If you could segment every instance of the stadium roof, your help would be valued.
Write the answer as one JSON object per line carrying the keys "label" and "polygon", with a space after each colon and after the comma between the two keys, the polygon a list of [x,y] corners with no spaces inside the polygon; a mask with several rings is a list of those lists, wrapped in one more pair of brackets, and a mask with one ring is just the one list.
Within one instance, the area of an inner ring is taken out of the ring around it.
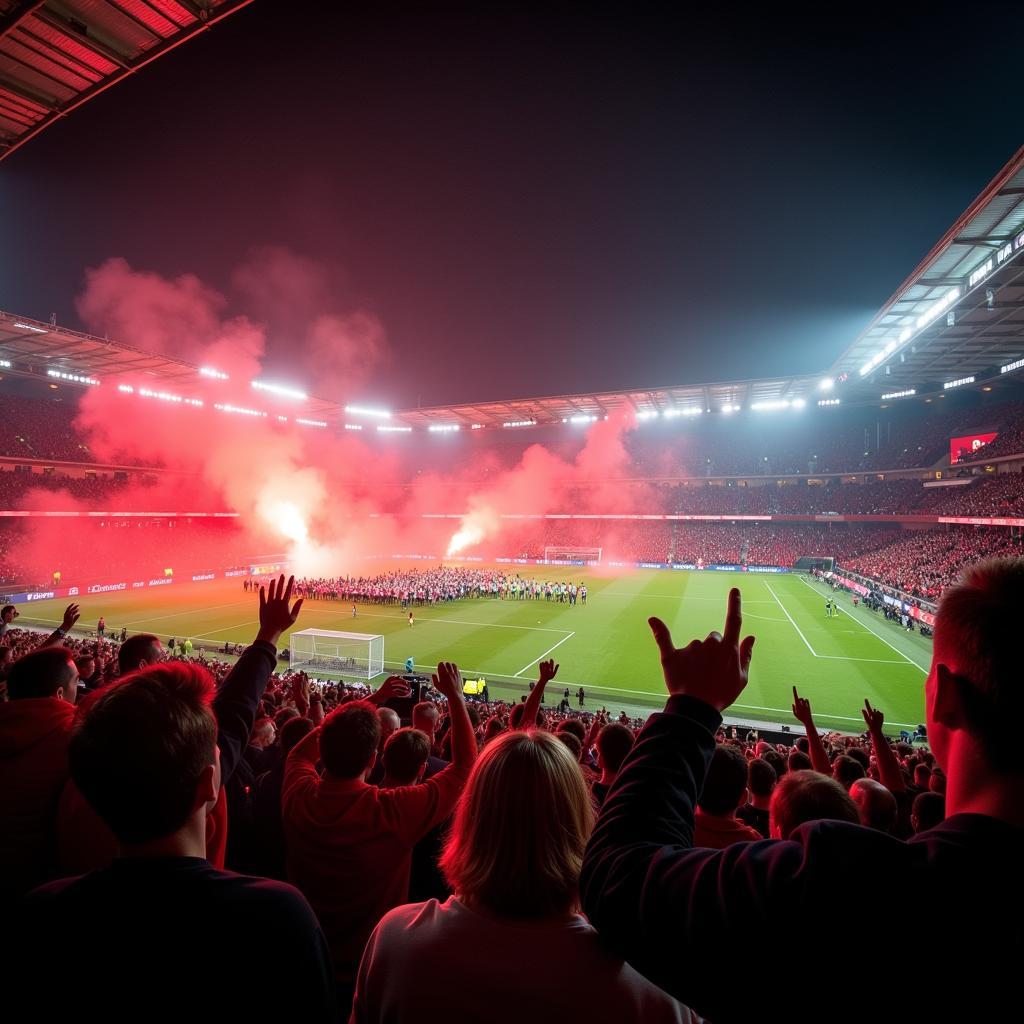
{"label": "stadium roof", "polygon": [[830,369],[836,379],[845,373],[850,394],[878,398],[883,393],[913,389],[919,392],[974,376],[977,381],[1001,377],[1001,368],[1024,357],[1024,206],[1024,150],[1023,146],[953,225],[902,284],[866,328]]}
{"label": "stadium roof", "polygon": [[251,2],[247,0],[0,0],[0,160],[54,121],[163,54]]}
{"label": "stadium roof", "polygon": [[[756,380],[691,384],[588,394],[568,394],[402,410],[390,414],[391,425],[434,430],[583,420],[629,409],[642,417],[731,412],[761,403],[780,406],[808,404],[841,396],[843,404],[877,403],[886,396],[908,393],[924,396],[958,386],[989,387],[1024,375],[1024,150],[1023,146],[943,237],[830,369],[818,373]],[[0,370],[19,376],[58,377],[72,385],[110,377],[142,374],[185,395],[200,381],[201,367],[51,324],[0,312]],[[308,396],[304,409],[324,420],[366,422],[334,402]],[[829,391],[820,390],[823,377],[835,383]],[[241,4],[213,4],[234,9]]]}

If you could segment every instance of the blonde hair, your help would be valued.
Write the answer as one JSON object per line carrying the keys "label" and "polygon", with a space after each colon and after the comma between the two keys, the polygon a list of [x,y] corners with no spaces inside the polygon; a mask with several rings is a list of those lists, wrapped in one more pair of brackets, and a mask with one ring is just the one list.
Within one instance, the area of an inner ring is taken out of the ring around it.
{"label": "blonde hair", "polygon": [[501,916],[515,918],[540,918],[568,912],[578,905],[578,881],[585,847],[594,824],[594,808],[578,762],[556,736],[537,730],[503,733],[486,746],[476,762],[459,806],[440,864],[449,883],[459,895]]}

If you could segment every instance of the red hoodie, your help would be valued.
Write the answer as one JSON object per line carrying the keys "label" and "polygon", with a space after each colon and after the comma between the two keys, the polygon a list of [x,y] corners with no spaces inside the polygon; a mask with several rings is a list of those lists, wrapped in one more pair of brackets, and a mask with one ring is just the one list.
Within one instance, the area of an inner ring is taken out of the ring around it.
{"label": "red hoodie", "polygon": [[56,697],[15,699],[0,705],[0,896],[9,898],[21,894],[54,877],[55,814],[58,801],[68,777],[67,747],[75,706]]}

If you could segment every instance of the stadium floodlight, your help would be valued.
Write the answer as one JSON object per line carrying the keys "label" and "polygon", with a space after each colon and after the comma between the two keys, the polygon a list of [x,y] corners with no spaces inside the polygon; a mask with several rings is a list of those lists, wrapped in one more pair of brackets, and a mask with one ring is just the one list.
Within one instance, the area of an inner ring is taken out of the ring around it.
{"label": "stadium floodlight", "polygon": [[563,418],[561,422],[579,425],[580,424],[589,424],[598,420],[598,416],[591,414],[578,414],[567,418]]}
{"label": "stadium floodlight", "polygon": [[256,380],[250,382],[252,388],[284,397],[300,400],[305,400],[309,397],[306,393],[298,389],[283,385]]}
{"label": "stadium floodlight", "polygon": [[390,411],[384,409],[365,407],[350,405],[346,405],[344,411],[352,415],[363,416],[381,419],[390,419],[391,415]]}
{"label": "stadium floodlight", "polygon": [[16,322],[12,325],[16,328],[23,329],[42,334],[49,333],[48,329],[22,322]]}
{"label": "stadium floodlight", "polygon": [[773,400],[764,400],[752,403],[751,409],[757,411],[776,411],[790,407],[796,402],[803,402],[802,398],[792,401],[785,399],[775,399]]}
{"label": "stadium floodlight", "polygon": [[884,401],[909,397],[916,395],[916,389],[911,388],[899,391],[886,393],[881,395],[881,399]]}
{"label": "stadium floodlight", "polygon": [[503,428],[511,428],[526,427],[536,425],[536,419],[524,419],[526,420],[507,421],[503,423]]}
{"label": "stadium floodlight", "polygon": [[281,415],[280,414],[275,417],[280,422],[287,423],[289,421],[287,416]]}
{"label": "stadium floodlight", "polygon": [[344,430],[359,431],[363,430],[363,426],[360,424],[356,424],[344,423]]}
{"label": "stadium floodlight", "polygon": [[828,399],[819,399],[817,403],[818,407],[835,406],[841,405],[841,399],[837,398],[832,398]]}
{"label": "stadium floodlight", "polygon": [[[137,392],[140,397],[158,400],[176,404],[186,404],[195,407],[203,407],[204,403],[201,399],[189,398],[173,393],[161,391],[154,391],[148,388],[140,387]],[[127,393],[131,393],[132,389],[126,385],[121,385],[118,390],[125,391],[127,388]]]}
{"label": "stadium floodlight", "polygon": [[200,367],[199,374],[204,377],[220,380],[229,380],[229,375],[211,367]]}
{"label": "stadium floodlight", "polygon": [[740,406],[737,404],[729,404],[727,403],[721,407],[721,412],[728,415],[729,414],[740,411]]}
{"label": "stadium floodlight", "polygon": [[412,427],[408,426],[377,425],[377,432],[388,433],[408,433],[412,432]]}
{"label": "stadium floodlight", "polygon": [[370,680],[384,672],[384,637],[380,635],[361,634],[327,630],[307,629],[291,633],[289,645],[289,667],[291,671],[300,671],[315,676],[322,674]]}
{"label": "stadium floodlight", "polygon": [[326,421],[316,420],[299,417],[296,417],[295,422],[302,425],[322,428],[326,428],[328,425]]}
{"label": "stadium floodlight", "polygon": [[638,421],[643,421],[658,418],[660,414],[658,410],[643,410],[636,413],[636,417]]}
{"label": "stadium floodlight", "polygon": [[1001,374],[1010,373],[1022,368],[1024,368],[1024,357],[1003,366],[1000,369]]}
{"label": "stadium floodlight", "polygon": [[97,386],[101,383],[99,380],[84,374],[72,373],[51,369],[46,372],[49,377],[64,380],[69,382],[92,386]]}
{"label": "stadium floodlight", "polygon": [[238,414],[261,418],[266,418],[268,414],[264,411],[256,410],[242,407],[238,407],[228,403],[216,403],[214,408],[220,411],[234,414]]}
{"label": "stadium floodlight", "polygon": [[943,383],[944,390],[948,390],[962,386],[974,383],[977,378],[973,375]]}
{"label": "stadium floodlight", "polygon": [[0,368],[11,368],[12,365],[10,361],[5,359],[0,359]]}
{"label": "stadium floodlight", "polygon": [[824,391],[828,391],[833,389],[835,383],[833,379],[829,377],[830,378],[825,378],[820,381],[819,386],[820,390]]}
{"label": "stadium floodlight", "polygon": [[799,409],[806,407],[806,399],[799,397],[791,400],[790,404],[792,408]]}
{"label": "stadium floodlight", "polygon": [[472,424],[471,427],[472,430],[477,430],[482,429],[484,428],[484,424]]}
{"label": "stadium floodlight", "polygon": [[868,375],[914,335],[925,328],[943,313],[961,297],[961,291],[958,286],[946,292],[943,296],[936,300],[910,325],[904,326],[899,335],[888,341],[886,345],[860,368],[859,372],[862,377]]}
{"label": "stadium floodlight", "polygon": [[427,431],[434,433],[447,433],[458,432],[460,429],[460,425],[456,424],[430,424]]}

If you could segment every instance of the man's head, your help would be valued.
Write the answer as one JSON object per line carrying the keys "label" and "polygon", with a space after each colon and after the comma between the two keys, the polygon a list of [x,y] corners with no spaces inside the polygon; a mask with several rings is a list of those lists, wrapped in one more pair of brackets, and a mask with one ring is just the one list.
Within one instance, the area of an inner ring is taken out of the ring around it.
{"label": "man's head", "polygon": [[836,758],[833,764],[833,777],[848,790],[854,781],[865,777],[867,773],[859,761],[847,755],[843,754]]}
{"label": "man's head", "polygon": [[216,801],[220,783],[216,720],[211,708],[215,685],[209,673],[198,665],[176,663],[156,666],[128,675],[88,698],[71,732],[68,751],[70,774],[82,794],[122,844],[135,845],[152,842],[175,834],[197,816],[204,818]]}
{"label": "man's head", "polygon": [[437,705],[430,701],[421,701],[414,706],[412,713],[412,727],[424,733],[433,741],[438,725],[440,714]]}
{"label": "man's head", "polygon": [[785,774],[788,768],[786,756],[774,749],[769,749],[760,755],[775,771],[777,781]]}
{"label": "man's head", "polygon": [[867,778],[861,778],[854,781],[849,790],[849,794],[858,808],[861,824],[885,833],[890,833],[895,825],[897,816],[897,804],[894,795],[880,782]]}
{"label": "man's head", "polygon": [[738,748],[729,744],[717,744],[708,769],[703,789],[697,804],[704,813],[717,816],[732,816],[738,807],[746,801],[748,771],[746,758]]}
{"label": "man's head", "polygon": [[792,749],[789,754],[787,765],[787,773],[807,770],[811,770],[812,764],[809,756],[805,753],[797,749]]}
{"label": "man's head", "polygon": [[401,722],[400,717],[396,711],[389,707],[379,707],[377,712],[380,725],[380,748],[382,750],[387,738],[401,727]]}
{"label": "man's head", "polygon": [[17,660],[11,667],[7,680],[9,700],[53,697],[75,703],[79,679],[79,672],[74,660],[73,652],[63,647],[47,647],[30,653]]}
{"label": "man's head", "polygon": [[599,765],[602,771],[610,775],[616,774],[625,758],[631,750],[635,739],[630,729],[620,723],[614,722],[604,726],[598,735],[596,742]]}
{"label": "man's head", "polygon": [[931,829],[941,823],[945,817],[945,799],[942,795],[931,792],[917,794],[913,802],[910,819],[913,830],[915,834]]}
{"label": "man's head", "polygon": [[77,667],[80,679],[85,680],[89,680],[95,674],[96,666],[95,658],[91,655],[82,655],[75,659],[76,669]]}
{"label": "man's head", "polygon": [[914,785],[922,789],[928,789],[931,775],[931,768],[926,764],[920,763],[914,766],[913,779]]}
{"label": "man's head", "polygon": [[772,838],[788,839],[794,830],[803,823],[827,819],[859,823],[860,819],[856,805],[843,787],[836,780],[816,772],[807,770],[791,771],[780,780],[773,793],[770,806],[770,834]]}
{"label": "man's head", "polygon": [[430,752],[430,739],[426,734],[418,729],[407,727],[399,729],[390,735],[385,743],[382,756],[385,776],[385,786],[406,786],[416,784],[425,769]]}
{"label": "man's head", "polygon": [[587,729],[583,722],[578,719],[568,719],[559,723],[556,729],[556,733],[569,733],[575,735],[579,741],[581,748],[587,736]]}
{"label": "man's head", "polygon": [[1019,776],[1023,770],[1015,749],[1015,731],[1024,709],[1024,689],[1019,684],[1019,658],[1016,645],[1019,611],[1024,605],[1024,558],[989,560],[968,568],[959,583],[944,592],[936,618],[932,665],[925,686],[928,739],[938,763],[949,776],[957,770],[957,761],[965,762],[982,760],[995,774]]}
{"label": "man's head", "polygon": [[777,783],[776,771],[769,762],[762,758],[753,758],[748,765],[748,787],[752,797],[762,801],[767,800],[771,795]]}
{"label": "man's head", "polygon": [[163,649],[159,638],[151,634],[138,634],[130,637],[120,646],[118,657],[119,670],[122,675],[159,663],[163,660]]}
{"label": "man's head", "polygon": [[11,604],[6,604],[0,611],[0,621],[8,625],[12,623],[15,618],[19,616],[19,614],[15,606]]}
{"label": "man's head", "polygon": [[381,726],[377,708],[369,701],[355,700],[339,706],[325,718],[321,728],[319,743],[321,761],[328,774],[337,778],[348,779],[359,778],[372,769],[381,736]]}

